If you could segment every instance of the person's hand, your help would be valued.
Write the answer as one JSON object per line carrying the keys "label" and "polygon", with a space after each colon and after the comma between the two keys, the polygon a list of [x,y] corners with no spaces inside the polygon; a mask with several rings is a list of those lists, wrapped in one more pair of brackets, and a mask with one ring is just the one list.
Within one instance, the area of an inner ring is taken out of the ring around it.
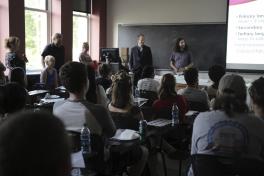
{"label": "person's hand", "polygon": [[180,68],[179,67],[178,72],[184,72],[186,70],[184,68]]}
{"label": "person's hand", "polygon": [[28,60],[25,54],[23,52],[22,57],[22,58],[27,64]]}

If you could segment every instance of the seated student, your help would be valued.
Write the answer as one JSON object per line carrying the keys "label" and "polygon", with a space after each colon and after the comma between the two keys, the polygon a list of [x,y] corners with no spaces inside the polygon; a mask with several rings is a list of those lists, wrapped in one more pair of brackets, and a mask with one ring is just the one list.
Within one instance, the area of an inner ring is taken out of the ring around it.
{"label": "seated student", "polygon": [[7,81],[6,77],[4,71],[5,73],[6,68],[2,62],[0,60],[0,85],[5,85]]}
{"label": "seated student", "polygon": [[87,102],[85,96],[89,86],[89,83],[87,79],[87,71],[85,65],[81,63],[75,62],[69,62],[71,63],[64,64],[60,71],[59,75],[63,86],[69,91],[69,97],[67,100],[58,102],[55,103],[53,109],[53,113],[62,120],[67,128],[72,129],[81,129],[86,122],[91,132],[96,134],[101,135],[108,137],[112,137],[115,133],[116,129],[111,117],[106,109],[100,105],[97,105]]}
{"label": "seated student", "polygon": [[256,116],[264,120],[264,78],[262,77],[258,78],[260,79],[255,80],[252,84],[249,89],[249,93],[251,101],[251,106]]}
{"label": "seated student", "polygon": [[134,105],[133,106],[132,87],[131,81],[129,76],[126,72],[122,71],[121,71],[113,75],[112,96],[112,100],[110,104],[109,103],[108,108],[117,127],[123,129],[128,128],[126,129],[138,130],[139,122],[142,118],[139,107],[138,107]]}
{"label": "seated student", "polygon": [[111,70],[107,64],[103,64],[99,67],[99,71],[100,77],[99,76],[96,80],[96,84],[103,86],[103,87],[105,91],[111,86],[112,82],[112,79],[111,81],[110,76]]}
{"label": "seated student", "polygon": [[145,66],[147,67],[144,67],[141,78],[138,82],[137,87],[137,88],[139,91],[142,90],[150,91],[158,93],[159,87],[160,87],[160,83],[158,81],[154,80],[154,67],[150,66]]}
{"label": "seated student", "polygon": [[[132,98],[132,84],[129,76],[125,71],[120,71],[113,76],[113,81],[112,100],[108,107],[109,110],[117,128],[122,129],[130,129],[138,131],[139,122],[142,118],[139,108],[133,105]],[[138,147],[128,152],[127,152],[123,158],[130,156],[128,164],[131,164],[130,173],[132,175],[141,175],[145,166],[147,160],[148,154],[148,150],[144,147]]]}
{"label": "seated student", "polygon": [[169,111],[165,114],[169,116],[166,118],[171,118],[171,109],[174,103],[175,104],[176,103],[179,109],[180,115],[180,120],[183,122],[185,118],[185,114],[188,110],[188,106],[184,97],[180,95],[178,95],[175,89],[176,85],[176,81],[174,76],[171,74],[164,74],[161,80],[161,85],[159,91],[159,99],[157,100],[153,103],[153,107],[156,113],[162,115],[160,112],[165,112],[162,110],[166,110]]}
{"label": "seated student", "polygon": [[88,73],[89,87],[86,95],[86,99],[90,102],[96,104],[100,104],[104,106],[105,107],[107,107],[108,101],[104,88],[100,85],[98,85],[96,84],[95,73],[94,69],[89,65],[86,66]]}
{"label": "seated student", "polygon": [[28,97],[28,93],[27,93],[26,89],[19,84],[14,82],[6,84],[3,88],[4,90],[3,108],[5,113],[5,117],[9,116],[11,114],[17,113],[22,111],[25,108]]}
{"label": "seated student", "polygon": [[54,90],[57,86],[58,88],[57,72],[55,68],[54,69],[55,63],[55,58],[53,56],[49,55],[47,55],[44,60],[46,68],[41,72],[40,79],[40,83],[42,83],[46,86],[44,87],[49,90]]}
{"label": "seated student", "polygon": [[264,151],[264,124],[262,120],[248,114],[248,108],[246,104],[247,89],[244,81],[242,77],[238,75],[233,74],[231,75],[226,75],[222,77],[219,83],[218,91],[213,111],[200,113],[195,119],[193,128],[192,141],[191,154],[204,154],[226,156],[226,157],[241,156],[264,160],[263,149]]}
{"label": "seated student", "polygon": [[15,82],[19,84],[25,88],[27,87],[27,80],[25,72],[22,68],[18,67],[16,67],[12,69],[10,73],[10,82]]}
{"label": "seated student", "polygon": [[36,112],[28,112],[26,113],[21,113],[6,120],[0,127],[0,170],[1,176],[63,176],[70,175],[71,166],[69,141],[62,122],[51,114]]}
{"label": "seated student", "polygon": [[[191,110],[204,111],[209,110],[209,99],[207,94],[205,91],[199,90],[198,85],[199,80],[198,77],[198,70],[195,68],[190,68],[184,71],[184,78],[187,84],[187,87],[182,89],[178,90],[178,94],[183,95],[186,99],[189,105],[189,107]],[[201,104],[197,106],[193,104],[197,104],[197,103]]]}
{"label": "seated student", "polygon": [[206,88],[206,90],[210,100],[211,100],[216,97],[216,95],[218,88],[219,82],[223,75],[224,77],[225,73],[226,72],[224,67],[220,65],[213,65],[213,66],[209,68],[209,72],[208,73],[209,77],[213,83],[213,84]]}

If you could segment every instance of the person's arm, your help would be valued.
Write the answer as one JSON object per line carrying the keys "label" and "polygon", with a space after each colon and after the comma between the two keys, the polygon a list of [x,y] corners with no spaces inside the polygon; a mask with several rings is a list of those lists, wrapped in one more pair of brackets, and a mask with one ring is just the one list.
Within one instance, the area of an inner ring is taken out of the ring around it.
{"label": "person's arm", "polygon": [[59,87],[58,86],[58,76],[57,71],[58,70],[54,69],[54,74],[55,72],[54,77],[55,75],[54,84],[55,88]]}
{"label": "person's arm", "polygon": [[40,79],[40,83],[46,84],[47,75],[46,70],[44,70],[41,72]]}
{"label": "person's arm", "polygon": [[192,67],[193,67],[194,63],[193,65],[192,56],[192,55],[189,51],[188,57],[185,59],[188,59],[188,63],[190,63],[188,65],[184,67],[183,71],[184,71]]}
{"label": "person's arm", "polygon": [[170,62],[170,66],[173,70],[173,71],[177,73],[178,71],[179,70],[175,67],[174,63],[176,62],[171,60]]}
{"label": "person's arm", "polygon": [[90,107],[89,109],[98,121],[98,122],[102,128],[103,132],[103,135],[107,136],[105,137],[110,137],[114,136],[115,132],[116,132],[116,128],[111,116],[109,112],[107,109],[100,105],[93,105],[93,109],[90,104],[89,108]]}
{"label": "person's arm", "polygon": [[129,68],[131,72],[133,68],[133,59],[134,61],[133,54],[133,48],[132,48],[129,60]]}
{"label": "person's arm", "polygon": [[45,57],[42,56],[41,59],[42,67],[45,68],[45,62],[44,61]]}
{"label": "person's arm", "polygon": [[149,48],[149,65],[153,66],[151,65],[153,65],[153,61],[152,54],[150,47]]}
{"label": "person's arm", "polygon": [[41,61],[43,68],[45,68],[45,64],[44,60],[47,55],[49,55],[49,51],[48,53],[49,49],[49,45],[47,45],[44,49],[41,55]]}

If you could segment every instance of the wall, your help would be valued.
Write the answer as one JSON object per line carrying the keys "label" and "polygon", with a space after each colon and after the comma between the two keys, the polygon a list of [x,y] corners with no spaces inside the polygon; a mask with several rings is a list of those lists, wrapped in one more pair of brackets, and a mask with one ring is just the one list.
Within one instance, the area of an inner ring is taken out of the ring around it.
{"label": "wall", "polygon": [[149,24],[153,23],[157,24],[161,23],[165,24],[170,23],[199,23],[222,22],[226,22],[226,16],[227,0],[107,0],[107,47],[117,47],[118,33],[118,24]]}

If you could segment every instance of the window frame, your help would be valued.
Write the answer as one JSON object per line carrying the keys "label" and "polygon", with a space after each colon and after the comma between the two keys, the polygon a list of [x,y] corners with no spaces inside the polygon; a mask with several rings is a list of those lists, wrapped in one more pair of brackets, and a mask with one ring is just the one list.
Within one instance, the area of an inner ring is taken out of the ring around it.
{"label": "window frame", "polygon": [[[74,17],[85,18],[87,21],[87,32],[86,30],[87,34],[87,41],[89,44],[89,48],[90,48],[91,48],[91,44],[90,39],[91,39],[91,35],[90,30],[91,32],[90,28],[91,30],[90,26],[91,28],[91,20],[90,22],[91,18],[91,14],[82,12],[74,11],[72,11],[72,21]],[[91,50],[89,49],[89,55],[90,53],[91,55]],[[73,52],[73,44],[72,46],[72,54]],[[83,13],[81,14],[74,14],[76,13]],[[73,25],[72,28],[73,30]],[[73,37],[73,32],[72,35]]]}
{"label": "window frame", "polygon": [[[45,13],[47,16],[47,37],[46,40],[48,45],[49,41],[51,41],[51,26],[52,28],[51,23],[51,0],[45,0],[46,2],[46,10],[41,9],[37,8],[26,7],[24,4],[24,12],[28,11],[37,12]],[[35,73],[40,74],[40,73],[42,69],[34,69],[34,68],[29,70],[27,69],[26,68],[26,73],[29,74]],[[41,53],[39,53],[40,58],[41,60]],[[43,47],[42,49],[44,49]]]}

